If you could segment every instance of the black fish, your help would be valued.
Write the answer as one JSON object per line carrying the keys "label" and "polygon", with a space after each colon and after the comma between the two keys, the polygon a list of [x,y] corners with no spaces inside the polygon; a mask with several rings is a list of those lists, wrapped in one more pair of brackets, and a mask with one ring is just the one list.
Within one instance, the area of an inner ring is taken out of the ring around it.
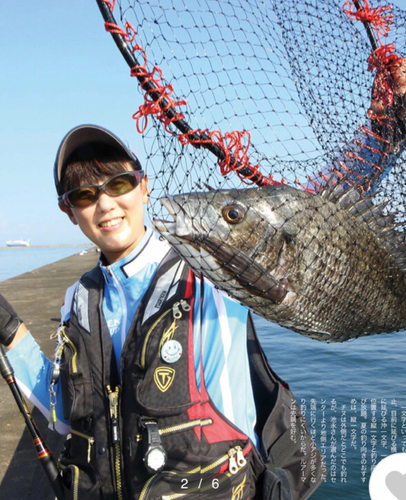
{"label": "black fish", "polygon": [[202,273],[220,288],[264,318],[318,340],[342,341],[364,335],[396,331],[406,328],[406,254],[405,233],[396,229],[393,215],[385,213],[385,204],[375,205],[372,196],[362,196],[356,186],[346,190],[343,183],[334,186],[329,185],[318,196],[284,185],[255,188],[185,194],[162,199],[161,203],[174,218],[176,222],[154,221],[155,228],[170,242],[196,273]]}

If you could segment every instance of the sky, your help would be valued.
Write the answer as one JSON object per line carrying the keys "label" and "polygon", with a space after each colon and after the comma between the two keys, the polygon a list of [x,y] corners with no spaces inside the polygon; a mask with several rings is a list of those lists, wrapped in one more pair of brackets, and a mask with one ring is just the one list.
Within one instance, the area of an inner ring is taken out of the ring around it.
{"label": "sky", "polygon": [[63,2],[52,0],[31,1],[21,0],[17,2],[4,2],[2,6],[1,27],[1,49],[0,99],[1,105],[0,136],[0,247],[9,239],[31,239],[31,245],[81,243],[87,240],[58,208],[53,180],[53,164],[58,146],[63,136],[73,127],[82,123],[95,123],[106,127],[129,142],[134,150],[142,148],[132,115],[141,103],[135,80],[129,77],[129,69],[112,41],[110,34],[105,32],[102,18],[95,1],[71,0]]}
{"label": "sky", "polygon": [[[102,18],[95,0],[71,0],[63,2],[52,0],[20,0],[16,2],[3,2],[0,24],[1,50],[0,99],[1,106],[0,137],[0,247],[9,239],[30,239],[32,245],[82,243],[87,240],[58,208],[53,180],[53,163],[58,146],[63,136],[73,127],[82,123],[93,123],[107,127],[120,137],[128,141],[143,161],[143,148],[141,136],[137,132],[132,115],[142,102],[136,81],[129,77],[129,69],[112,41],[110,34],[105,32]],[[394,4],[400,6],[401,0],[397,0]]]}

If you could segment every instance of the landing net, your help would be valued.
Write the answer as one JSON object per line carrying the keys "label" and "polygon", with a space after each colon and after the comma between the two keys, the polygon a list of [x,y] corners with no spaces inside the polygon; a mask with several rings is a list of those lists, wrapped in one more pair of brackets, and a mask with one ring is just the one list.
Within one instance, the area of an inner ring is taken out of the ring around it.
{"label": "landing net", "polygon": [[[114,13],[117,22],[106,23],[106,30],[124,36],[137,61],[130,74],[145,81],[139,88],[140,101],[132,112],[138,132],[142,134],[151,192],[150,217],[155,218],[167,217],[167,211],[156,200],[166,196],[182,193],[273,185],[288,185],[304,193],[320,195],[327,183],[330,190],[339,185],[349,191],[373,195],[374,206],[385,200],[389,204],[377,217],[377,225],[390,224],[391,237],[399,237],[392,230],[392,222],[405,222],[404,121],[406,110],[397,94],[390,67],[397,57],[406,55],[406,12],[383,1],[373,5],[365,1],[298,0],[198,0],[116,0],[115,4],[104,1]],[[402,265],[403,246],[391,251]],[[334,227],[345,223],[325,217],[325,224]],[[371,94],[383,109],[371,108]],[[368,248],[364,248],[362,258],[368,261]],[[176,123],[188,125],[180,131]],[[389,219],[385,219],[388,212],[395,214]],[[303,282],[314,279],[306,275]],[[368,219],[363,206],[363,218]]]}
{"label": "landing net", "polygon": [[[336,158],[346,155],[349,143],[360,133],[360,128],[367,123],[375,71],[369,70],[372,47],[362,22],[355,19],[353,2],[315,1],[207,0],[203,1],[116,1],[114,13],[123,31],[127,30],[135,56],[146,71],[162,90],[162,97],[169,96],[176,112],[182,115],[192,130],[207,131],[214,143],[226,145],[240,141],[237,157],[247,156],[250,165],[268,179],[296,186],[309,186],[309,177],[316,180]],[[170,194],[196,189],[196,184],[208,183],[215,188],[243,187],[237,175],[222,175],[215,156],[205,150],[190,147],[193,139],[180,133],[174,126],[158,119],[147,93],[140,88],[140,93],[148,102],[134,108],[134,117],[145,140],[148,171],[152,183],[154,199]],[[396,48],[396,54],[404,54],[406,17],[405,11],[392,7],[390,11],[385,1],[374,9],[380,9],[381,17],[374,32],[379,44]],[[385,190],[390,198],[405,194],[396,169],[385,181]],[[160,209],[151,204],[153,215]],[[226,164],[223,173],[233,168]]]}

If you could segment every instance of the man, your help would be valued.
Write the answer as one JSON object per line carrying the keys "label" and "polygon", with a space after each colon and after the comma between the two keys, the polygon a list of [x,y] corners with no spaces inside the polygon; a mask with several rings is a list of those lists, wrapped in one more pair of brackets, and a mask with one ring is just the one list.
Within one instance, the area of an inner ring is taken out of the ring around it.
{"label": "man", "polygon": [[[242,500],[271,489],[284,492],[285,498],[293,498],[293,491],[311,492],[320,484],[321,462],[317,449],[314,454],[318,467],[311,482],[310,454],[311,439],[306,430],[302,439],[309,450],[308,481],[304,484],[300,472],[300,439],[292,436],[300,426],[300,413],[288,388],[270,369],[259,346],[248,311],[206,282],[198,280],[167,244],[144,227],[143,206],[149,201],[148,182],[136,157],[123,142],[106,129],[91,125],[75,127],[62,141],[55,163],[55,178],[61,209],[101,251],[100,264],[67,291],[62,313],[62,320],[53,364],[46,359],[24,325],[20,325],[14,337],[4,333],[17,325],[18,319],[8,306],[1,310],[10,313],[9,326],[3,321],[3,342],[11,349],[8,354],[21,385],[28,390],[31,398],[61,433],[72,433],[60,462],[65,486],[70,495],[87,498],[141,498],[150,487],[152,497],[178,495],[185,491],[211,493],[228,498],[236,487]],[[271,455],[269,449],[284,433],[283,448]],[[291,410],[295,415],[295,430],[291,431]]]}

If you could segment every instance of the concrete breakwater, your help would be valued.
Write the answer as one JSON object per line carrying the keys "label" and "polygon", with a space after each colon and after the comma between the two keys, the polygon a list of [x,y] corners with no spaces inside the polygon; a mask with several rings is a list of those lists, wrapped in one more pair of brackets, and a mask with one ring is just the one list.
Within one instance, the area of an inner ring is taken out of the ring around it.
{"label": "concrete breakwater", "polygon": [[[97,262],[99,255],[93,247],[84,253],[74,255],[7,280],[0,283],[0,291],[13,305],[28,327],[48,358],[52,358],[56,341],[49,338],[59,324],[60,311],[66,288],[71,285],[85,272],[93,267]],[[1,434],[0,447],[0,498],[11,500],[53,500],[54,496],[37,457],[29,434],[9,389],[4,381],[0,379],[0,430]],[[49,430],[47,421],[35,408],[32,414],[42,436],[56,460],[62,447],[64,438]]]}
{"label": "concrete breakwater", "polygon": [[28,249],[47,248],[57,248],[74,247],[93,246],[93,244],[92,243],[88,243],[84,242],[86,243],[68,244],[61,244],[45,245],[41,245],[19,246],[0,246],[0,250],[15,250],[16,248],[21,249],[25,249],[30,250]]}

